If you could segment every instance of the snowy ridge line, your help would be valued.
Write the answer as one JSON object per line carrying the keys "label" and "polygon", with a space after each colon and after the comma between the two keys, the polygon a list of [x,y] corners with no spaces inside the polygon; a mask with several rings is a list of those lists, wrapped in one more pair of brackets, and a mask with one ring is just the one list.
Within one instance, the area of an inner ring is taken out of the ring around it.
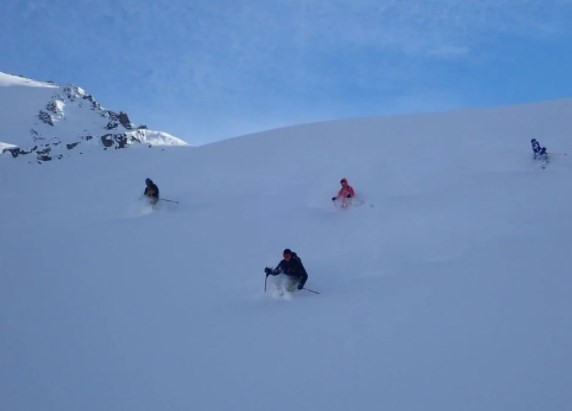
{"label": "snowy ridge line", "polygon": [[0,72],[0,87],[14,87],[18,86],[23,87],[35,87],[54,88],[58,88],[58,86],[51,82],[42,82],[26,78],[22,76],[18,76]]}

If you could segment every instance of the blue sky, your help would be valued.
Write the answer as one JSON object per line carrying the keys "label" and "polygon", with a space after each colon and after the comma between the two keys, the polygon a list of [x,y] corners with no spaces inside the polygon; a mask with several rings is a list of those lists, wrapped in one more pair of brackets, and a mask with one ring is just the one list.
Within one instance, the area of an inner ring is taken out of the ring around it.
{"label": "blue sky", "polygon": [[446,110],[454,108],[537,101],[572,96],[572,0],[351,0],[234,0],[142,1],[136,0],[63,1],[59,0],[3,0],[0,16],[0,71],[66,84],[80,84],[108,108],[127,111],[134,121],[187,139],[190,143],[203,143],[268,128],[335,118]]}

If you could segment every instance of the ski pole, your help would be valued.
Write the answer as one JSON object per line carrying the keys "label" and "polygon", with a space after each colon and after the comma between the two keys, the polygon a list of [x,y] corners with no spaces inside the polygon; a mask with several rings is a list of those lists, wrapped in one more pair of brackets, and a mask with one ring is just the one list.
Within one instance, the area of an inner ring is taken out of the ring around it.
{"label": "ski pole", "polygon": [[174,200],[171,200],[162,198],[159,200],[164,201],[171,202],[177,204],[179,204],[179,202]]}
{"label": "ski pole", "polygon": [[267,283],[268,273],[265,278],[264,288],[264,292],[266,293],[267,287]]}
{"label": "ski pole", "polygon": [[311,289],[306,288],[302,288],[305,290],[316,294],[320,294],[320,293]]}
{"label": "ski pole", "polygon": [[559,155],[566,156],[569,154],[567,153],[561,152],[563,153],[557,152],[549,152],[546,154],[553,155]]}

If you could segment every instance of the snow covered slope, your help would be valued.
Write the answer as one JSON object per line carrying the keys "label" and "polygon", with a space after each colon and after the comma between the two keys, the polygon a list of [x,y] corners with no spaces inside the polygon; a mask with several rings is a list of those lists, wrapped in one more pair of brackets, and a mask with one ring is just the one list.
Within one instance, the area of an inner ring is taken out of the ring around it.
{"label": "snow covered slope", "polygon": [[186,145],[184,141],[166,133],[149,130],[144,126],[134,126],[125,113],[117,113],[103,108],[94,98],[81,88],[76,86],[67,86],[62,88],[52,84],[39,82],[0,72],[0,150],[11,147],[19,147],[21,150],[9,150],[14,155],[35,153],[40,160],[67,154],[81,142],[81,150],[91,147],[121,148],[136,143],[151,145]]}
{"label": "snow covered slope", "polygon": [[[572,152],[571,100],[544,104],[405,117],[364,119],[291,127],[191,149],[94,151],[40,167],[0,157],[2,177],[0,225],[0,410],[45,410],[278,410],[432,410],[447,411],[568,410],[572,401],[571,253],[572,217],[571,158],[554,154],[546,171],[531,159],[529,139],[536,136],[551,152]],[[310,274],[307,286],[322,293],[299,292],[290,299],[278,298],[273,277],[265,295],[263,267],[276,264],[286,246],[298,252]],[[349,210],[334,209],[330,200],[345,175],[366,204]],[[140,200],[145,176],[155,179],[164,198],[179,200],[180,205],[162,201],[154,211]]]}

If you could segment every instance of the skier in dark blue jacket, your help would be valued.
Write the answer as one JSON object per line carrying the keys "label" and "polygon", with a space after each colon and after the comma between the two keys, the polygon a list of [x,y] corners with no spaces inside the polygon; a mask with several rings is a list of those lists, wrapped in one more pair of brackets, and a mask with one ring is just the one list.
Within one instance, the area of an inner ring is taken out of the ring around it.
{"label": "skier in dark blue jacket", "polygon": [[299,290],[303,289],[308,277],[308,275],[300,259],[295,252],[293,252],[289,249],[285,249],[283,253],[283,259],[274,270],[266,266],[265,270],[266,276],[271,275],[275,276],[280,274],[284,274],[289,278],[290,282],[287,287],[288,291],[293,291],[295,287]]}
{"label": "skier in dark blue jacket", "polygon": [[[539,157],[540,153],[542,150],[542,148],[539,142],[534,138],[531,140],[532,149],[534,154],[533,155],[534,159],[540,158]],[[544,150],[545,151],[546,151],[545,147]]]}

